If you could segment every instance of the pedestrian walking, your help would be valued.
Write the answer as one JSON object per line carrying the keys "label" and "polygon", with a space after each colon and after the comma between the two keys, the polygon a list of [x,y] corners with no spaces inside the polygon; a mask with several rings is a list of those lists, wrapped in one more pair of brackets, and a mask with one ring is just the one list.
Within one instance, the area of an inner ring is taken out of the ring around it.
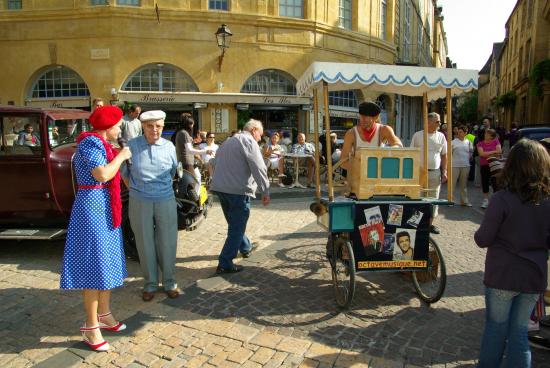
{"label": "pedestrian walking", "polygon": [[243,132],[228,139],[219,147],[216,157],[216,166],[212,180],[211,189],[218,196],[228,227],[227,237],[219,257],[219,262],[216,270],[217,274],[240,272],[244,267],[234,264],[233,260],[240,251],[243,257],[248,257],[257,245],[251,243],[245,232],[250,213],[250,206],[251,198],[255,197],[256,190],[262,193],[262,202],[265,206],[270,203],[269,181],[265,164],[258,143],[263,135],[263,127],[261,121],[250,119],[243,128]]}
{"label": "pedestrian walking", "polygon": [[482,185],[483,199],[481,206],[481,208],[487,208],[489,201],[489,186],[491,185],[493,189],[493,193],[497,191],[497,185],[495,177],[491,177],[491,173],[488,159],[489,157],[500,158],[502,151],[500,143],[495,130],[490,128],[485,130],[484,136],[484,140],[479,142],[476,147],[479,156],[481,180]]}
{"label": "pedestrian walking", "polygon": [[479,360],[478,367],[500,367],[505,354],[507,367],[530,367],[531,357],[527,336],[529,318],[538,297],[547,287],[547,259],[550,246],[548,236],[550,230],[550,156],[539,142],[521,139],[511,150],[501,175],[501,190],[492,197],[481,225],[473,237],[478,247],[487,248],[484,277],[486,310],[486,319]]}
{"label": "pedestrian walking", "polygon": [[123,165],[121,173],[129,189],[129,218],[136,240],[136,244],[140,260],[141,269],[145,280],[142,296],[143,301],[152,300],[161,283],[169,298],[175,298],[180,294],[174,277],[177,243],[177,207],[172,183],[177,167],[176,151],[174,145],[169,141],[161,137],[166,115],[162,110],[142,112],[140,118],[145,134],[129,141],[128,145],[132,153],[132,164]]}
{"label": "pedestrian walking", "polygon": [[[181,128],[176,132],[173,141],[176,148],[177,160],[182,163],[184,169],[193,174],[196,180],[195,189],[196,193],[200,193],[201,175],[200,171],[197,165],[195,165],[195,155],[212,155],[214,151],[209,147],[202,149],[197,149],[193,147],[194,141],[192,137],[195,123],[191,113],[181,113],[180,120]],[[199,134],[199,139],[201,139]]]}
{"label": "pedestrian walking", "polygon": [[100,329],[115,331],[122,331],[127,327],[113,317],[110,307],[111,289],[122,286],[124,278],[127,277],[121,230],[121,206],[119,168],[123,162],[131,157],[130,149],[122,148],[118,154],[108,141],[117,139],[120,132],[122,112],[117,106],[97,107],[88,119],[94,130],[80,134],[77,138],[78,147],[73,159],[78,191],[72,208],[66,240],[61,273],[60,288],[65,289],[82,289],[86,320],[81,329],[84,342],[92,349],[98,351],[107,351],[110,345],[103,339]]}
{"label": "pedestrian walking", "polygon": [[[437,130],[441,124],[440,115],[434,112],[428,113],[428,130],[427,134],[428,138],[428,181],[427,185],[428,191],[426,195],[430,197],[439,198],[441,184],[447,182],[447,142],[444,134]],[[410,147],[415,147],[420,148],[420,162],[423,166],[424,146],[424,131],[422,130],[415,133],[412,137]],[[438,214],[438,206],[432,206],[432,212],[430,220],[430,232],[436,234],[440,233],[439,228],[432,223]]]}
{"label": "pedestrian walking", "polygon": [[127,115],[123,116],[123,120],[121,128],[121,136],[124,140],[128,141],[143,134],[141,121],[138,118],[141,112],[141,106],[133,104],[128,107]]}
{"label": "pedestrian walking", "polygon": [[460,205],[471,207],[472,206],[468,198],[467,187],[467,181],[470,168],[470,162],[473,151],[473,146],[469,140],[465,138],[467,129],[463,126],[459,126],[457,129],[457,137],[452,142],[452,149],[453,153],[452,158],[452,166],[453,176],[455,183],[458,181],[457,189],[459,190],[460,198]]}

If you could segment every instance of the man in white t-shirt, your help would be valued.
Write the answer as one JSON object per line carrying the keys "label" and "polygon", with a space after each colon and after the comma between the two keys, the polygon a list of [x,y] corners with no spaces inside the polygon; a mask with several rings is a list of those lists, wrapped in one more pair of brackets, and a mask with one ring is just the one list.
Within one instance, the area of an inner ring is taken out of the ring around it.
{"label": "man in white t-shirt", "polygon": [[[447,182],[447,142],[444,134],[437,130],[441,124],[440,115],[434,112],[428,114],[428,181],[427,185],[428,191],[426,194],[427,197],[439,198],[441,183]],[[423,166],[424,160],[423,146],[424,142],[424,131],[422,130],[415,133],[412,138],[410,147],[415,147],[420,148],[420,165]],[[433,220],[438,215],[438,206],[433,206],[433,212],[430,221],[430,232],[436,234],[440,233],[439,228],[432,224]]]}

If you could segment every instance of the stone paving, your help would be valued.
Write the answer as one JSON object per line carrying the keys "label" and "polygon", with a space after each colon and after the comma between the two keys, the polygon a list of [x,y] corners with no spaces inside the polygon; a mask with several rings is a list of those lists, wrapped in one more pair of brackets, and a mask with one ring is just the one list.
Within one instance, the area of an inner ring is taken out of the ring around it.
{"label": "stone paving", "polygon": [[[151,303],[143,303],[140,297],[141,281],[138,263],[128,261],[129,278],[125,287],[113,291],[113,310],[117,317],[125,320],[130,328],[122,334],[104,334],[113,347],[109,353],[92,353],[80,341],[78,329],[83,317],[80,293],[57,290],[63,242],[45,243],[22,242],[2,243],[0,250],[0,367],[25,367],[35,365],[46,367],[82,366],[87,367],[380,367],[426,366],[441,367],[474,366],[484,321],[484,306],[482,276],[485,251],[474,246],[472,235],[482,218],[482,209],[460,207],[442,208],[438,224],[446,233],[435,237],[442,249],[447,267],[448,280],[444,297],[430,307],[419,301],[409,278],[399,273],[361,273],[357,281],[356,294],[350,311],[339,312],[334,301],[330,271],[324,255],[327,234],[314,223],[315,219],[308,209],[310,200],[299,195],[312,195],[294,191],[295,198],[275,199],[268,208],[255,203],[248,232],[261,246],[249,259],[238,261],[246,267],[242,273],[224,277],[214,277],[217,256],[225,238],[226,227],[220,207],[215,203],[208,218],[195,232],[180,232],[176,277],[184,293],[173,301],[160,292]],[[550,367],[550,353],[533,349],[533,367]]]}

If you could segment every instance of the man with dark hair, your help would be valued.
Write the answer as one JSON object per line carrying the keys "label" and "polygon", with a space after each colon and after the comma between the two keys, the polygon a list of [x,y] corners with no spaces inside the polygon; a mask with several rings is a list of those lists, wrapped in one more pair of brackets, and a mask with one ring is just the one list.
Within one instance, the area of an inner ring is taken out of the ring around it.
{"label": "man with dark hair", "polygon": [[121,137],[127,141],[138,136],[142,135],[142,126],[141,122],[138,118],[141,112],[141,108],[138,104],[133,104],[128,107],[126,115],[122,117],[121,133]]}
{"label": "man with dark hair", "polygon": [[[373,102],[367,101],[360,104],[358,108],[359,112],[359,121],[358,125],[347,131],[345,135],[340,161],[347,159],[353,148],[370,147],[379,147],[385,144],[394,147],[403,147],[402,143],[399,138],[395,135],[393,130],[390,126],[379,124],[381,110],[379,106]],[[344,169],[350,169],[350,161],[344,161],[341,166]]]}
{"label": "man with dark hair", "polygon": [[411,246],[411,241],[409,232],[405,231],[402,231],[396,234],[396,243],[401,251],[402,253],[401,258],[406,259],[413,259],[413,249]]}

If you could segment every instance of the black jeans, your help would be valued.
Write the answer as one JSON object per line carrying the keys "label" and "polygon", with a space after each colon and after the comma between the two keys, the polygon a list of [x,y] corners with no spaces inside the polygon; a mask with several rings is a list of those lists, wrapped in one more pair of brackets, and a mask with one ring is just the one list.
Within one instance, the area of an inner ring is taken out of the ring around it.
{"label": "black jeans", "polygon": [[494,193],[498,190],[496,183],[496,178],[493,176],[491,176],[489,165],[481,165],[480,168],[481,179],[482,189],[483,193],[489,193],[489,185],[491,185]]}

